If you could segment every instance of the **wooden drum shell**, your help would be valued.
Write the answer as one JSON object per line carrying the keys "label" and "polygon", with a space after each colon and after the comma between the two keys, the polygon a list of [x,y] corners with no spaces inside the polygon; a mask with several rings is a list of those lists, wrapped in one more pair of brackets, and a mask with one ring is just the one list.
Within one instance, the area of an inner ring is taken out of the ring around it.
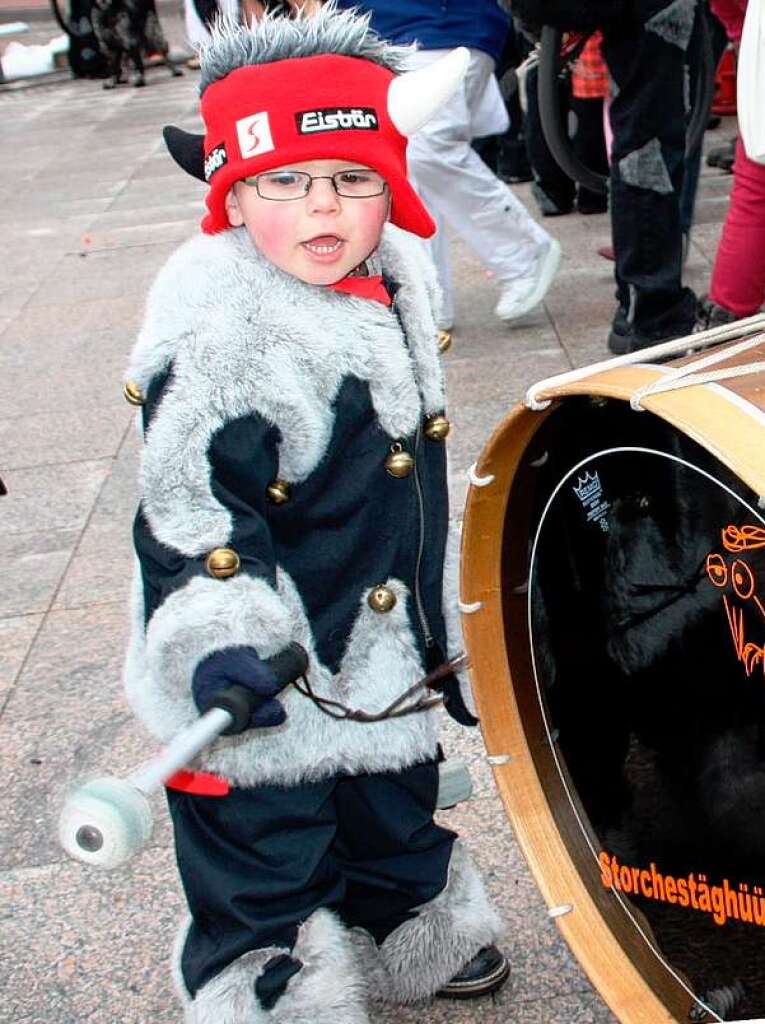
{"label": "wooden drum shell", "polygon": [[[629,403],[636,391],[662,378],[668,367],[642,364],[599,368],[592,374],[566,375],[535,395],[536,401],[551,403],[538,411],[518,405],[492,434],[472,472],[463,525],[460,596],[463,606],[462,624],[471,666],[470,673],[485,744],[503,802],[519,843],[556,924],[601,996],[623,1024],[666,1024],[686,1022],[696,1002],[679,977],[652,948],[650,927],[635,906],[627,911],[621,897],[602,886],[583,830],[588,828],[575,791],[557,767],[536,692],[527,625],[527,597],[522,587],[528,575],[527,539],[534,477],[528,452],[540,427],[571,396],[581,395]],[[634,416],[658,416],[704,447],[758,495],[765,495],[765,372],[648,395]],[[717,365],[728,366],[765,359],[765,342],[756,349]],[[515,522],[522,542],[513,537]]]}

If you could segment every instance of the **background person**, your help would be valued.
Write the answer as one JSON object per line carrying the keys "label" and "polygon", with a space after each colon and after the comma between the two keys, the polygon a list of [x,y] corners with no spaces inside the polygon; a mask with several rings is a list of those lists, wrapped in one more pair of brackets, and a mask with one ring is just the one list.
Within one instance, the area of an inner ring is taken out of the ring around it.
{"label": "background person", "polygon": [[411,173],[418,190],[439,227],[432,246],[444,295],[443,326],[451,326],[454,313],[445,224],[449,225],[473,250],[496,277],[501,289],[494,313],[504,321],[521,318],[543,300],[560,265],[560,246],[532,217],[507,185],[493,174],[471,147],[472,138],[502,133],[508,126],[507,114],[494,74],[509,27],[508,19],[495,0],[478,0],[470,5],[452,0],[367,0],[358,6],[353,0],[341,0],[342,5],[372,12],[372,26],[383,37],[400,44],[417,43],[420,48],[411,57],[410,68],[427,67],[455,45],[470,48],[470,65],[461,87],[428,124],[412,138],[408,155]]}

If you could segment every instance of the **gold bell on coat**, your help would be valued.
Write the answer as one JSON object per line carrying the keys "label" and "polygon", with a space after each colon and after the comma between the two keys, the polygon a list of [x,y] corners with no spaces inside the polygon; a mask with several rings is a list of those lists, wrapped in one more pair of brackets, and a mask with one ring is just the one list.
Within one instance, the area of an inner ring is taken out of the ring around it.
{"label": "gold bell on coat", "polygon": [[449,420],[444,416],[440,414],[436,414],[427,418],[425,423],[424,430],[425,435],[431,440],[436,441],[444,440],[449,434],[451,425]]}
{"label": "gold bell on coat", "polygon": [[393,590],[387,586],[383,585],[379,585],[372,589],[367,598],[367,603],[372,610],[379,613],[386,613],[392,610],[395,606],[397,602],[397,598]]}
{"label": "gold bell on coat", "polygon": [[439,352],[443,354],[451,348],[452,342],[452,337],[450,331],[439,329],[437,333],[437,343]]}
{"label": "gold bell on coat", "polygon": [[207,556],[205,560],[205,567],[209,574],[215,578],[223,579],[235,575],[239,570],[241,563],[238,553],[233,548],[215,548]]}
{"label": "gold bell on coat", "polygon": [[271,502],[278,505],[286,503],[289,499],[290,495],[290,486],[288,482],[281,480],[274,480],[267,488],[267,496]]}
{"label": "gold bell on coat", "polygon": [[399,479],[405,478],[410,475],[414,467],[414,458],[409,452],[405,451],[400,443],[397,443],[391,447],[391,452],[386,459],[385,464],[386,471],[392,476]]}
{"label": "gold bell on coat", "polygon": [[135,406],[141,406],[145,404],[145,398],[139,386],[133,380],[127,380],[124,385],[123,390],[123,394],[128,403]]}

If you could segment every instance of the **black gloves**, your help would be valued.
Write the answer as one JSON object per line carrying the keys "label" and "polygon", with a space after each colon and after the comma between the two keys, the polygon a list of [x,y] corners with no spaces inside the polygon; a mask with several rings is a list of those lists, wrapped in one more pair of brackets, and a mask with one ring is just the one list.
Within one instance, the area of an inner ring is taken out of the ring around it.
{"label": "black gloves", "polygon": [[[261,728],[281,725],[286,719],[286,713],[282,705],[275,697],[291,680],[280,678],[272,664],[260,658],[253,647],[239,646],[216,651],[198,665],[192,678],[192,691],[195,702],[201,714],[215,706],[223,707],[235,716],[235,728],[227,729],[226,733],[239,732],[247,728],[257,727]],[[232,687],[240,687],[247,692],[242,695],[244,702],[237,701],[233,708],[223,692]]]}

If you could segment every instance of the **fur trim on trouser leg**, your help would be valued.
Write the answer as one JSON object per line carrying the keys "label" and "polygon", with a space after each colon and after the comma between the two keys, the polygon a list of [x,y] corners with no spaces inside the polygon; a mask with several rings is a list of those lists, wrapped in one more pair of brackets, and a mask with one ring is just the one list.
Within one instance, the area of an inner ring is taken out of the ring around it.
{"label": "fur trim on trouser leg", "polygon": [[288,983],[285,991],[270,1010],[263,1010],[256,996],[255,983],[267,962],[273,957],[290,951],[284,948],[269,947],[245,954],[200,989],[193,1002],[186,1007],[185,1024],[368,1024],[365,1002],[366,992],[348,933],[334,914],[327,910],[318,910],[300,927],[296,943],[291,955],[302,962],[302,968]]}
{"label": "fur trim on trouser leg", "polygon": [[458,841],[453,848],[447,885],[439,895],[419,908],[416,917],[395,929],[377,949],[369,934],[360,929],[354,929],[354,938],[372,998],[385,1002],[410,1003],[429,998],[456,974],[480,949],[497,941],[503,931],[503,922],[489,900],[480,877],[466,849]]}
{"label": "fur trim on trouser leg", "polygon": [[184,979],[181,968],[181,958],[192,920],[191,914],[187,914],[181,922],[175,937],[171,957],[171,971],[175,992],[185,1009],[192,1001]]}

